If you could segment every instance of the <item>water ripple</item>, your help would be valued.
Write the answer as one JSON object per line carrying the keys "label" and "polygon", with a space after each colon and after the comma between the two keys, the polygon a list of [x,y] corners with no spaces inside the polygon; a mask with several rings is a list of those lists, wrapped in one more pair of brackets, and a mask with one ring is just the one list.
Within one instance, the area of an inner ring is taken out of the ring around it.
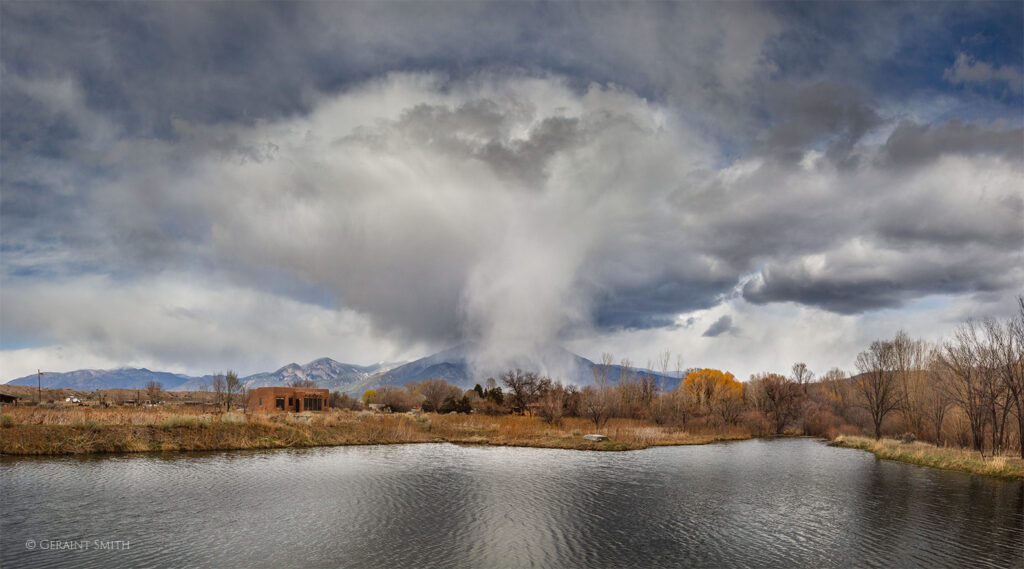
{"label": "water ripple", "polygon": [[[691,447],[668,447],[628,453],[589,453],[557,450],[419,445],[53,459],[3,459],[0,465],[0,495],[3,499],[0,563],[3,567],[346,567],[900,567],[1024,567],[1024,485],[879,461],[864,452],[832,448],[812,440],[780,440]],[[26,548],[26,540],[128,540],[128,551],[58,551]]]}

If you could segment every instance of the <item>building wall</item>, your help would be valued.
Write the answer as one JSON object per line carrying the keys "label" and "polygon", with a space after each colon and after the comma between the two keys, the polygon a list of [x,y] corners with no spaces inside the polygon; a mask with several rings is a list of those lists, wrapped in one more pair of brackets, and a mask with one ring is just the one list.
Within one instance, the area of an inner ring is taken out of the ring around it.
{"label": "building wall", "polygon": [[[329,400],[329,389],[277,387],[262,387],[250,390],[248,398],[248,409],[255,411],[281,411],[298,412],[312,410],[327,410]],[[278,403],[278,400],[283,400],[283,405]],[[319,409],[316,400],[320,400]]]}

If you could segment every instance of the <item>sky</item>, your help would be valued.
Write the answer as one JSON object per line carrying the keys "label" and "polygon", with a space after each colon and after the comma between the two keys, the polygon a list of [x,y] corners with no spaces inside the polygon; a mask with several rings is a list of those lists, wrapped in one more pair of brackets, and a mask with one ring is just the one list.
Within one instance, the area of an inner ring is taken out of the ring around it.
{"label": "sky", "polygon": [[470,340],[485,358],[556,344],[595,360],[605,352],[643,366],[670,350],[674,365],[728,369],[741,379],[803,361],[820,374],[834,367],[852,371],[857,352],[899,330],[936,342],[967,318],[1010,317],[1024,288],[1024,9],[1020,2],[921,3],[365,2],[150,3],[7,1],[0,8],[0,380],[35,372],[130,366],[200,375],[230,368],[246,374],[326,356],[348,363],[409,360]]}

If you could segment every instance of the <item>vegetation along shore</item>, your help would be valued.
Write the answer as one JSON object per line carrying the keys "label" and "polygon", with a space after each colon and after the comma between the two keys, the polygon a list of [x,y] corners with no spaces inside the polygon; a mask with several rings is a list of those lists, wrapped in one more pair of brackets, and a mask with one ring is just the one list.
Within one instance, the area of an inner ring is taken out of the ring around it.
{"label": "vegetation along shore", "polygon": [[[526,415],[386,414],[347,410],[303,414],[213,412],[185,409],[131,409],[18,407],[4,409],[0,453],[12,455],[70,455],[74,454],[261,449],[346,445],[421,443],[446,441],[451,443],[606,451],[636,450],[655,446],[700,444],[747,439],[755,435],[741,426],[690,431],[642,420],[612,418],[599,430],[587,419],[567,418],[554,424]],[[919,465],[1011,479],[1024,479],[1024,460],[1006,455],[985,458],[965,449],[940,447],[919,441],[907,442],[840,435],[831,442],[836,446],[866,450],[881,458]],[[583,435],[596,431],[609,437],[605,441],[586,440]]]}
{"label": "vegetation along shore", "polygon": [[[209,413],[187,410],[141,409],[54,409],[19,407],[5,409],[0,449],[4,455],[54,455],[159,451],[193,451],[434,442],[590,450],[631,450],[663,445],[688,445],[749,438],[751,433],[739,427],[721,430],[687,431],[659,426],[647,421],[615,418],[596,431],[587,420],[575,418],[549,423],[537,417],[509,415],[375,413],[368,411],[338,410],[320,413]],[[605,434],[609,440],[591,441],[583,438],[590,433]]]}

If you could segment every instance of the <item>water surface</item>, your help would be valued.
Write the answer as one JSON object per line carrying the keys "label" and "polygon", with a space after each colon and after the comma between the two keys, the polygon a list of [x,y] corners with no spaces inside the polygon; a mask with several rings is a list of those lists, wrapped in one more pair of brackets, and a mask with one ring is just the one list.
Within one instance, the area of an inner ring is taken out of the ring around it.
{"label": "water surface", "polygon": [[36,459],[4,457],[0,462],[0,567],[557,567],[1024,567],[1024,484],[877,460],[867,452],[829,447],[813,439],[790,439],[606,453],[540,449],[471,447],[437,444]]}

